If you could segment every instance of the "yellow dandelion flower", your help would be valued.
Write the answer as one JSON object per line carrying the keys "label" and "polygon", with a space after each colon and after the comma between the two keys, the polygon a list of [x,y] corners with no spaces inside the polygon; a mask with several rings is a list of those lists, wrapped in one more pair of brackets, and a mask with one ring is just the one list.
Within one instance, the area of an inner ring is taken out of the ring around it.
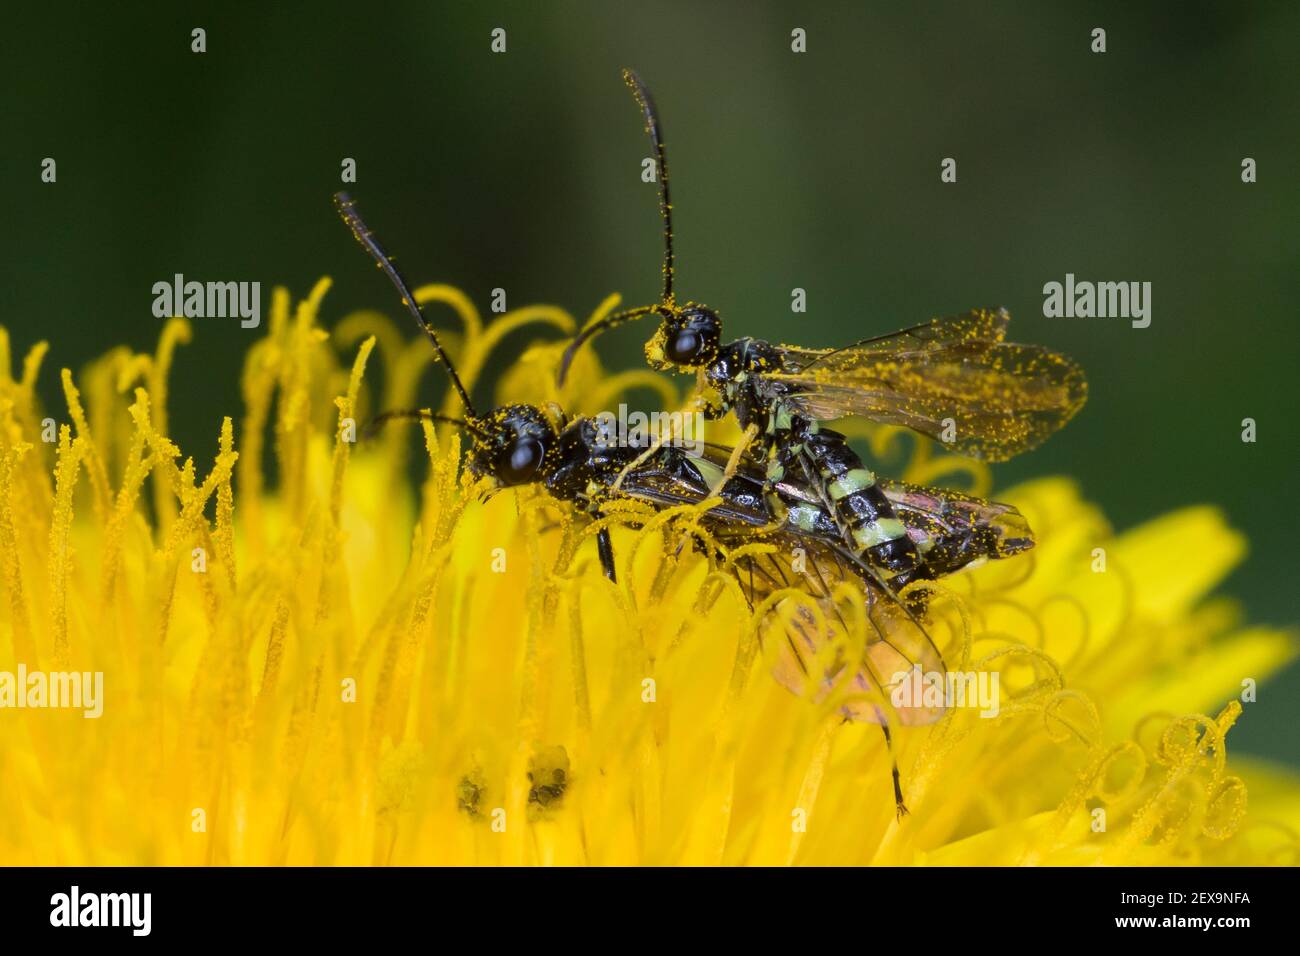
{"label": "yellow dandelion flower", "polygon": [[[893,736],[911,815],[896,819],[884,738],[874,727],[841,720],[837,700],[796,697],[770,676],[772,652],[744,600],[693,552],[672,555],[671,515],[639,529],[611,517],[622,573],[617,587],[601,577],[589,531],[539,494],[520,489],[480,504],[450,426],[394,427],[362,443],[356,425],[378,409],[412,406],[431,351],[373,312],[346,317],[330,336],[317,324],[327,280],[296,307],[277,289],[265,337],[251,345],[244,368],[242,416],[223,419],[212,447],[182,451],[167,437],[168,373],[173,352],[192,338],[185,320],[171,319],[153,356],[116,349],[75,376],[63,370],[66,422],[47,420],[34,395],[44,344],[12,375],[7,334],[0,337],[0,672],[85,675],[83,709],[42,704],[0,679],[0,862],[10,864],[997,864],[1294,863],[1300,826],[1300,781],[1280,769],[1227,757],[1224,738],[1243,715],[1242,680],[1262,680],[1294,656],[1291,634],[1243,624],[1232,604],[1206,596],[1243,554],[1244,542],[1212,507],[1184,509],[1118,536],[1068,479],[1043,479],[997,495],[1021,508],[1039,537],[1034,552],[942,581],[949,666],[998,674],[1003,692],[996,717],[954,707],[932,726],[898,728]],[[646,370],[606,377],[584,353],[561,394],[552,382],[560,345],[530,348],[503,378],[498,397],[588,412],[611,406],[627,388],[650,387],[670,409],[684,400],[670,381]],[[539,322],[571,335],[575,320],[555,307],[524,308],[486,324],[459,290],[428,285],[417,298],[447,307],[461,326],[447,341],[468,384],[506,333]],[[899,478],[988,490],[988,473],[881,428],[866,435]],[[426,478],[409,481],[420,434]],[[370,391],[377,365],[383,365],[383,395]]]}

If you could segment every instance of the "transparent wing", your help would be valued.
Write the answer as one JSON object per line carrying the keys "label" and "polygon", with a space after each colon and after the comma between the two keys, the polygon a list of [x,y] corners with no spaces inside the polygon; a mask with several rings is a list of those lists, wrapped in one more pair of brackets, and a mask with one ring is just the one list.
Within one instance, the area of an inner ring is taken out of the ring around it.
{"label": "transparent wing", "polygon": [[[846,695],[841,710],[852,719],[909,725],[931,723],[943,714],[942,708],[900,705],[891,698],[894,684],[918,666],[924,673],[943,673],[943,658],[921,621],[875,580],[873,572],[840,544],[836,527],[828,514],[821,533],[799,533],[790,528],[772,531],[760,480],[746,469],[725,485],[722,503],[709,511],[704,520],[714,540],[729,551],[757,541],[774,546],[770,553],[741,557],[735,564],[735,576],[752,609],[781,589],[796,589],[807,595],[807,599],[786,599],[773,606],[760,624],[761,639],[779,641],[774,677],[793,692],[819,701],[834,691]],[[717,445],[700,456],[673,454],[658,456],[625,477],[621,492],[661,507],[703,501],[730,451]],[[845,654],[853,647],[863,648],[860,659],[850,664]],[[856,608],[843,602],[847,594]]]}
{"label": "transparent wing", "polygon": [[1000,559],[1029,551],[1035,544],[1034,535],[1023,515],[1011,505],[986,500],[951,491],[883,479],[878,482],[924,558],[930,573],[936,577],[954,573],[982,559]]}
{"label": "transparent wing", "polygon": [[845,348],[820,352],[787,350],[785,370],[768,374],[769,379],[789,385],[789,400],[794,409],[814,419],[827,420],[856,415],[887,424],[904,426],[941,441],[960,454],[993,461],[1004,460],[1037,446],[1074,416],[1086,401],[1087,383],[1081,368],[1066,356],[1040,346],[1004,342],[1007,313],[981,310],[932,322]]}
{"label": "transparent wing", "polygon": [[[1030,550],[1035,544],[1034,534],[1023,515],[1013,506],[952,491],[881,478],[878,483],[926,560],[930,574],[936,578],[957,572],[977,561],[1010,557]],[[718,516],[730,516],[756,527],[771,523],[762,495],[762,471],[754,462],[742,458],[735,476],[724,490],[726,502],[717,509]],[[839,532],[833,518],[824,512],[820,496],[803,484],[784,480],[775,486],[787,505],[802,505],[805,509],[804,521],[816,535],[838,543]],[[698,455],[689,456],[690,463],[703,474],[710,488],[729,460],[731,448],[707,443]],[[701,496],[708,488],[698,488],[693,493]],[[818,513],[815,520],[807,516],[808,510]]]}
{"label": "transparent wing", "polygon": [[[699,503],[706,498],[716,479],[721,475],[730,450],[716,445],[717,451],[706,456],[692,456],[672,451],[657,455],[625,476],[620,488],[623,494],[662,507]],[[747,528],[763,527],[771,523],[767,507],[763,499],[761,481],[748,470],[731,480],[723,491],[723,501],[709,512],[708,521],[712,524],[734,523]],[[712,459],[721,456],[720,464]]]}
{"label": "transparent wing", "polygon": [[[859,575],[852,558],[830,542],[815,538],[782,534],[761,539],[777,546],[773,553],[743,557],[736,562],[736,576],[753,608],[779,590],[794,587],[808,596],[804,599],[787,598],[775,604],[760,623],[760,640],[778,642],[773,674],[776,680],[797,695],[819,701],[836,692],[841,698],[840,711],[849,719],[911,726],[931,723],[943,716],[944,708],[896,698],[895,688],[917,669],[926,674],[944,673],[943,657],[923,625],[894,596]],[[856,660],[850,660],[851,648],[863,649]],[[846,605],[844,595],[850,595],[857,608]],[[727,540],[725,529],[718,538]]]}
{"label": "transparent wing", "polygon": [[1006,309],[992,310],[973,310],[952,316],[938,317],[923,323],[890,333],[869,338],[835,349],[808,350],[795,347],[781,346],[787,370],[797,372],[806,371],[816,364],[842,362],[841,354],[851,352],[869,352],[880,355],[889,353],[912,352],[946,348],[954,344],[970,341],[1000,342],[1004,340],[1010,317]]}

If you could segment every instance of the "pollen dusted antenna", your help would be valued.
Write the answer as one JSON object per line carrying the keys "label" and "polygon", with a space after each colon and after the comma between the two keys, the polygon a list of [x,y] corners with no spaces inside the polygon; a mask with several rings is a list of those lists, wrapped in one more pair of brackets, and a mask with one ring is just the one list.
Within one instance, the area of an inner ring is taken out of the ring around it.
{"label": "pollen dusted antenna", "polygon": [[557,383],[562,386],[574,357],[583,344],[602,332],[652,313],[668,316],[676,309],[674,293],[675,262],[668,164],[662,125],[652,96],[638,74],[630,68],[624,68],[621,74],[642,112],[646,131],[654,148],[657,165],[659,207],[663,230],[664,254],[662,265],[662,290],[660,303],[614,313],[580,331],[564,352],[557,370]]}
{"label": "pollen dusted antenna", "polygon": [[663,280],[661,303],[670,308],[674,306],[674,284],[675,262],[673,243],[672,212],[669,187],[669,174],[662,126],[653,98],[637,72],[625,67],[622,72],[623,80],[631,90],[644,116],[646,131],[655,150],[658,168],[659,204],[663,227],[664,257],[662,268]]}
{"label": "pollen dusted antenna", "polygon": [[363,433],[366,438],[373,437],[383,425],[390,421],[399,420],[427,420],[459,426],[477,437],[484,434],[473,418],[465,419],[434,413],[428,410],[398,409],[381,413],[372,418],[365,428]]}
{"label": "pollen dusted antenna", "polygon": [[439,359],[446,368],[454,387],[458,393],[471,421],[478,418],[472,402],[449,357],[443,349],[434,330],[428,321],[408,284],[387,253],[361,217],[354,201],[347,192],[337,192],[333,198],[336,209],[357,240],[389,278],[401,295],[403,303],[432,343]]}

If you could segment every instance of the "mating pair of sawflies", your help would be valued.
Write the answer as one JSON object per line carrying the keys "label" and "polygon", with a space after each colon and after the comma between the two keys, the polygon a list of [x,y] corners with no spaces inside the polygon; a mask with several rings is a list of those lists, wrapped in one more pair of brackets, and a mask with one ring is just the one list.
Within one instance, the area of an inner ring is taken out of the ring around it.
{"label": "mating pair of sawflies", "polygon": [[[651,315],[660,323],[645,349],[653,368],[697,374],[697,402],[709,420],[733,415],[744,433],[736,448],[707,445],[698,453],[658,441],[645,448],[611,444],[596,419],[568,416],[558,408],[514,404],[479,414],[408,284],[345,193],[335,196],[336,207],[354,235],[399,291],[404,305],[430,340],[464,406],[464,418],[445,418],[425,412],[388,412],[379,419],[423,416],[456,423],[469,435],[468,469],[495,488],[537,485],[577,513],[598,521],[616,501],[633,501],[658,509],[709,502],[698,547],[741,555],[725,562],[753,608],[792,588],[807,600],[774,616],[779,647],[775,676],[794,691],[820,698],[836,688],[844,717],[879,723],[889,741],[889,724],[920,724],[939,718],[942,706],[891,706],[889,690],[898,677],[917,668],[927,674],[944,672],[943,657],[928,633],[926,589],[906,586],[1024,552],[1034,545],[1033,533],[1016,508],[956,493],[878,478],[841,435],[821,423],[851,416],[912,429],[971,457],[998,461],[1035,447],[1074,416],[1086,398],[1085,375],[1070,359],[1042,347],[1007,342],[1005,311],[976,310],[833,349],[803,349],[747,338],[724,344],[717,310],[675,298],[672,211],[663,127],[649,91],[633,71],[624,71],[655,153],[664,245],[662,297],[654,304],[622,310],[589,324],[569,343],[556,372],[561,384],[577,351],[600,332]],[[611,582],[618,577],[609,525],[602,521],[595,536],[600,565]],[[842,642],[852,620],[865,623],[858,644]],[[892,779],[898,811],[905,812],[896,764]],[[845,660],[843,646],[857,647],[855,660]]]}

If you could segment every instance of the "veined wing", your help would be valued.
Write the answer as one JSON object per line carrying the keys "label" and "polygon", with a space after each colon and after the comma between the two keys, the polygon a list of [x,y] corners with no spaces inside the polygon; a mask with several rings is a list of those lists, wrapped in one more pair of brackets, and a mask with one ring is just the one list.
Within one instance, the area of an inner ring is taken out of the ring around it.
{"label": "veined wing", "polygon": [[991,461],[1004,460],[1038,445],[1075,415],[1086,401],[1087,383],[1081,368],[1068,357],[1044,347],[1004,342],[1007,313],[980,311],[943,319],[841,349],[818,352],[788,350],[785,369],[766,376],[789,387],[788,401],[794,410],[820,421],[856,415],[887,424],[901,425],[942,441],[956,452]]}
{"label": "veined wing", "polygon": [[786,371],[803,372],[815,365],[839,363],[841,353],[868,351],[875,354],[908,353],[947,348],[955,344],[971,341],[1002,342],[1011,317],[1005,309],[991,310],[981,309],[950,316],[938,317],[911,327],[865,339],[835,349],[806,349],[781,345]]}
{"label": "veined wing", "polygon": [[1000,559],[1025,552],[1035,545],[1034,535],[1023,515],[1013,506],[946,490],[881,479],[879,484],[923,556],[931,573],[936,576],[954,573],[982,559]]}
{"label": "veined wing", "polygon": [[[1026,520],[1015,507],[944,489],[916,485],[890,479],[876,479],[935,577],[954,573],[979,560],[1010,557],[1033,548],[1036,539]],[[823,509],[820,497],[805,485],[784,480],[775,486],[794,516],[788,519],[793,531],[802,526],[832,540],[839,540],[835,521]],[[747,522],[759,526],[767,508],[762,499],[762,471],[754,462],[742,458],[735,478],[727,487],[729,507],[733,501],[745,502]],[[710,485],[720,476],[732,449],[707,443],[698,455],[690,456],[692,463],[706,475]]]}
{"label": "veined wing", "polygon": [[[623,493],[660,507],[702,502],[722,477],[733,449],[715,444],[704,444],[698,453],[689,454],[677,449],[666,449],[627,475],[620,486]],[[709,512],[709,522],[733,521],[755,528],[771,526],[772,519],[763,494],[764,481],[761,470],[751,461],[742,458],[735,474],[722,489],[722,502]],[[810,489],[793,483],[781,483],[777,487],[789,510],[786,529],[791,533],[826,537],[838,542],[839,532],[833,518],[821,505],[821,499]]]}
{"label": "veined wing", "polygon": [[[776,604],[760,623],[761,639],[780,641],[773,673],[778,681],[796,693],[818,700],[837,690],[847,695],[842,711],[851,719],[908,724],[931,723],[943,714],[942,708],[898,705],[890,697],[895,683],[918,666],[925,673],[943,673],[943,658],[921,621],[874,577],[874,571],[841,546],[838,529],[829,515],[790,488],[789,507],[810,509],[800,520],[807,531],[789,519],[784,527],[772,531],[761,482],[747,466],[723,488],[722,502],[703,517],[712,537],[728,551],[757,542],[773,546],[772,552],[738,558],[734,574],[752,609],[777,591],[786,588],[804,592],[806,599],[789,598]],[[699,457],[668,450],[626,475],[621,487],[624,494],[662,507],[703,501],[720,474],[729,450],[714,446]],[[862,657],[851,666],[844,653],[851,647],[863,647]],[[840,603],[846,592],[859,606],[853,609]]]}
{"label": "veined wing", "polygon": [[[777,603],[759,624],[761,641],[779,641],[773,672],[774,679],[798,695],[820,701],[833,692],[842,696],[841,712],[850,719],[910,726],[932,723],[943,715],[943,706],[924,706],[921,701],[895,699],[895,688],[919,669],[924,674],[943,674],[943,658],[923,624],[890,593],[858,576],[854,558],[834,542],[815,537],[781,533],[760,539],[777,547],[772,553],[742,557],[736,563],[736,577],[753,608],[780,589],[800,589],[808,598],[788,598]],[[846,593],[860,606],[855,609],[840,602]],[[850,648],[863,648],[860,658],[849,660]],[[725,542],[729,532],[723,528],[716,535]]]}
{"label": "veined wing", "polygon": [[[712,458],[720,454],[724,463],[730,450],[718,446],[718,451],[706,457],[688,455],[676,449],[664,449],[624,477],[620,493],[632,498],[649,502],[657,507],[669,507],[686,504],[697,504],[706,498],[713,485],[723,472],[723,464],[716,464]],[[762,482],[748,473],[736,476],[724,489],[722,502],[709,512],[710,523],[732,522],[750,528],[767,526],[771,521],[762,494]]]}

